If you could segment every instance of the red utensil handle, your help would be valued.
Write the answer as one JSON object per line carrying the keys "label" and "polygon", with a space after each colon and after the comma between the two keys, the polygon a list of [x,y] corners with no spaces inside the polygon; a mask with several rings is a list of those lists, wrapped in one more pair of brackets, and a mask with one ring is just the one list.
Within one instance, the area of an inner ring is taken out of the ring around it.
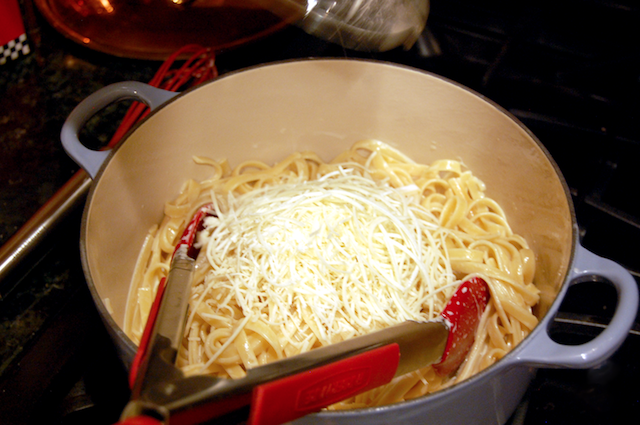
{"label": "red utensil handle", "polygon": [[394,343],[305,372],[258,386],[253,391],[249,421],[248,425],[274,425],[281,424],[320,410],[321,408],[390,382],[394,376],[399,363],[400,354],[399,345]]}
{"label": "red utensil handle", "polygon": [[159,283],[155,299],[150,309],[150,312],[142,334],[139,346],[131,366],[129,374],[129,384],[130,388],[133,388],[139,369],[144,357],[147,353],[151,335],[154,327],[165,288],[166,278],[162,278]]}
{"label": "red utensil handle", "polygon": [[116,423],[116,425],[163,425],[163,422],[151,417],[147,416],[134,416],[136,417],[131,417],[123,420]]}

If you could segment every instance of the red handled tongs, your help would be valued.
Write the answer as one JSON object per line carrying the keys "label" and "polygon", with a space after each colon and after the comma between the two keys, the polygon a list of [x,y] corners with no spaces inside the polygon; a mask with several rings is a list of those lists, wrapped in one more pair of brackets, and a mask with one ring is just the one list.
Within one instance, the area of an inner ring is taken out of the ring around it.
{"label": "red handled tongs", "polygon": [[211,205],[206,205],[199,210],[190,223],[175,251],[166,284],[162,282],[148,320],[131,372],[132,396],[121,417],[123,424],[193,424],[202,423],[250,405],[248,425],[275,425],[290,421],[357,394],[390,382],[393,378],[432,364],[438,374],[445,375],[454,372],[463,362],[474,341],[476,330],[489,299],[489,288],[483,279],[475,277],[463,282],[450,300],[440,318],[424,322],[410,321],[369,334],[277,361],[248,370],[245,377],[237,379],[219,378],[201,375],[186,377],[174,364],[183,336],[194,261],[198,253],[194,242],[205,218],[214,214]]}

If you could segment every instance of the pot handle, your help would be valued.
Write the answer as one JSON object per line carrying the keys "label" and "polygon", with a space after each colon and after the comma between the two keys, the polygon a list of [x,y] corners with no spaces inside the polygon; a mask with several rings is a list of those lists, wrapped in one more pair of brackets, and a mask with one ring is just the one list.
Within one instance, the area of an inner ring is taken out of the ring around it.
{"label": "pot handle", "polygon": [[622,344],[626,338],[634,322],[638,309],[638,287],[632,275],[624,268],[615,262],[595,255],[581,246],[577,245],[574,267],[570,274],[570,282],[576,283],[576,278],[599,276],[603,277],[610,281],[616,289],[618,297],[616,309],[608,326],[594,339],[584,344],[573,346],[558,344],[549,337],[548,329],[533,335],[527,346],[516,358],[516,362],[536,367],[567,368],[590,368],[598,365],[612,355]]}
{"label": "pot handle", "polygon": [[87,121],[107,106],[118,101],[130,99],[145,103],[152,110],[163,104],[170,99],[177,95],[177,93],[156,88],[144,83],[132,81],[125,81],[103,87],[86,98],[75,107],[63,125],[61,133],[61,140],[63,147],[69,156],[88,173],[91,178],[95,178],[102,165],[109,155],[110,150],[93,150],[86,147],[80,142],[78,135],[81,128],[85,125]]}

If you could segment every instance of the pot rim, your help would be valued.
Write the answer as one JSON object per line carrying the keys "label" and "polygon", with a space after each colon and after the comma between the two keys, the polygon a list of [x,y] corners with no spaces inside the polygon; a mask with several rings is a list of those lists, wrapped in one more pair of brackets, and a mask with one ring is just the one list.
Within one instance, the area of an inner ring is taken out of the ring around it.
{"label": "pot rim", "polygon": [[551,165],[563,189],[571,220],[571,247],[566,270],[555,298],[536,326],[524,340],[511,350],[502,358],[483,370],[460,382],[434,392],[409,400],[386,405],[348,410],[330,411],[323,411],[309,415],[327,418],[337,418],[342,419],[385,411],[397,411],[411,408],[431,400],[439,400],[462,387],[470,386],[502,371],[519,365],[518,354],[524,350],[535,335],[547,331],[565,296],[571,279],[571,267],[574,263],[578,241],[578,231],[574,205],[568,185],[559,167],[547,149],[537,136],[516,117],[502,106],[487,97],[460,83],[437,74],[407,65],[376,59],[362,58],[329,57],[325,58],[296,58],[254,65],[231,71],[201,85],[184,90],[163,103],[132,127],[109,153],[99,169],[90,188],[85,204],[82,217],[80,244],[82,266],[90,292],[104,322],[112,336],[125,343],[126,347],[121,354],[128,371],[137,347],[115,321],[98,293],[91,276],[85,243],[89,210],[97,184],[111,158],[135,131],[154,115],[178,99],[217,81],[234,76],[237,74],[262,68],[301,62],[318,61],[346,61],[363,62],[399,68],[424,74],[448,83],[481,99],[518,125],[544,154]]}

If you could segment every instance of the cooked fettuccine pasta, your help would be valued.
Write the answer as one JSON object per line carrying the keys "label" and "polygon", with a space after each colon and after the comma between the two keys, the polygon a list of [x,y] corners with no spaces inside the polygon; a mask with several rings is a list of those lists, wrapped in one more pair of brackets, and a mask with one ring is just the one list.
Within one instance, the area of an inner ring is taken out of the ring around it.
{"label": "cooked fettuccine pasta", "polygon": [[197,262],[184,341],[176,363],[187,374],[208,374],[231,378],[241,377],[253,367],[410,320],[429,320],[438,316],[461,281],[472,275],[480,275],[489,283],[491,298],[480,324],[473,347],[463,365],[451,376],[439,377],[430,366],[400,377],[383,386],[334,405],[329,409],[344,409],[387,404],[414,398],[458,382],[496,362],[525,337],[538,322],[531,309],[538,302],[539,292],[533,283],[535,257],[524,238],[513,233],[500,206],[485,195],[485,185],[458,161],[441,160],[428,165],[419,164],[382,142],[369,140],[359,142],[327,164],[312,152],[296,153],[271,167],[257,160],[245,162],[232,169],[227,162],[195,157],[195,162],[212,168],[212,176],[207,181],[187,181],[179,197],[165,206],[164,220],[150,231],[140,254],[132,285],[125,330],[135,343],[139,341],[160,279],[168,273],[171,255],[184,228],[200,205],[213,202],[217,217],[208,217],[198,242],[202,247]]}

